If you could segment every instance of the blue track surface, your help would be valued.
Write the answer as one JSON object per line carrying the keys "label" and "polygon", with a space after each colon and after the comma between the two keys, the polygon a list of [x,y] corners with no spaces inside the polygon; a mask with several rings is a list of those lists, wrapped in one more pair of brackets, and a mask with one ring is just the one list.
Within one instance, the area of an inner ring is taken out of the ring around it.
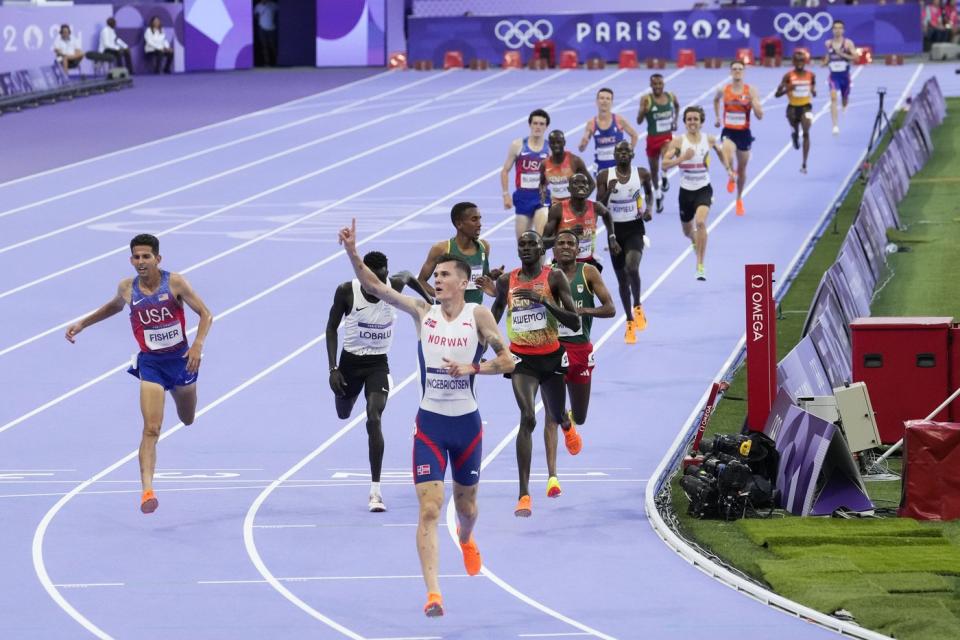
{"label": "blue track surface", "polygon": [[[878,85],[895,98],[925,76],[915,67],[866,67],[859,72],[840,137],[832,137],[828,111],[813,126],[810,174],[799,174],[799,153],[790,148],[783,99],[766,99],[767,116],[756,124],[745,218],[736,218],[715,162],[707,283],[695,282],[693,257],[678,225],[675,186],[667,195],[667,210],[648,226],[652,244],[641,265],[649,326],[635,346],[623,345],[620,319],[593,323],[598,362],[583,452],[574,459],[560,452],[562,498],[547,500],[542,446],[534,446],[533,518],[517,520],[512,513],[517,490],[513,435],[519,416],[508,382],[488,377],[479,382],[485,456],[477,537],[488,574],[468,579],[446,526],[441,529],[441,569],[447,616],[435,621],[422,617],[423,586],[413,540],[417,511],[409,470],[412,424],[417,404],[414,328],[402,320],[390,358],[396,386],[385,411],[385,515],[365,510],[369,478],[362,401],[349,422],[337,421],[328,387],[323,332],[334,287],[353,273],[336,243],[336,230],[356,215],[363,250],[382,249],[394,270],[418,270],[431,242],[451,236],[449,207],[462,198],[479,203],[492,249],[491,264],[516,266],[512,216],[501,209],[497,173],[510,140],[526,134],[526,113],[544,105],[574,145],[600,85],[616,89],[618,110],[633,118],[648,74],[635,71],[393,73],[259,115],[0,188],[0,380],[6,393],[0,407],[0,637],[51,639],[96,634],[121,638],[330,638],[693,637],[710,620],[712,638],[826,638],[828,632],[760,605],[701,575],[664,546],[645,521],[644,484],[743,331],[742,264],[768,261],[785,268],[852,172],[870,134]],[[207,343],[199,385],[201,414],[194,425],[179,430],[169,401],[156,481],[161,508],[149,518],[140,514],[136,451],[141,427],[135,381],[123,371],[134,347],[124,313],[83,333],[72,347],[61,337],[69,321],[107,300],[128,271],[128,238],[142,231],[161,233],[163,267],[184,273],[218,317]],[[726,72],[691,69],[669,73],[667,84],[684,105],[699,97],[705,105]],[[750,69],[746,80],[771,96],[784,70]],[[814,113],[823,111],[828,94],[822,78]]]}

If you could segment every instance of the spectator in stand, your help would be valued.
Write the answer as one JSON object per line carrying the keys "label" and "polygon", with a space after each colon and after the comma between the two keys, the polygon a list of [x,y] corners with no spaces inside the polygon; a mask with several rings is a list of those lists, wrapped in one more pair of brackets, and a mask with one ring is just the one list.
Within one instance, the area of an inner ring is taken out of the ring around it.
{"label": "spectator in stand", "polygon": [[276,18],[278,9],[277,4],[274,0],[260,0],[253,9],[257,19],[257,33],[261,48],[263,64],[267,66],[275,66],[277,61],[278,39],[278,34]]}
{"label": "spectator in stand", "polygon": [[117,66],[125,66],[131,76],[134,73],[130,50],[128,46],[123,40],[119,38],[116,32],[116,20],[112,17],[106,20],[106,24],[101,31],[99,37],[99,53],[112,56],[116,61]]}
{"label": "spectator in stand", "polygon": [[956,20],[956,9],[949,0],[933,0],[924,7],[922,15],[925,43],[931,44],[952,41]]}
{"label": "spectator in stand", "polygon": [[84,56],[84,52],[78,39],[72,36],[70,26],[66,24],[62,24],[60,28],[60,33],[53,45],[57,62],[61,64],[66,74],[70,69],[78,67]]}
{"label": "spectator in stand", "polygon": [[153,16],[150,20],[149,25],[144,34],[145,49],[144,49],[146,57],[152,61],[153,67],[155,73],[160,73],[161,64],[163,64],[163,72],[168,74],[171,73],[174,53],[165,35],[159,16]]}

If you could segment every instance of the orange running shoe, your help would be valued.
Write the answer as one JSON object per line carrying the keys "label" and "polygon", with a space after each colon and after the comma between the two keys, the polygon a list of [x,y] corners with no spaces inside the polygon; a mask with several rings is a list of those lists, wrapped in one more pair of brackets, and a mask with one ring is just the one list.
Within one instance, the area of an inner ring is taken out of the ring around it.
{"label": "orange running shoe", "polygon": [[736,182],[732,179],[728,179],[727,188],[728,193],[733,193],[736,188]]}
{"label": "orange running shoe", "polygon": [[514,512],[516,517],[530,517],[532,514],[532,510],[531,499],[529,495],[524,495],[519,500]]}
{"label": "orange running shoe", "polygon": [[145,514],[153,513],[158,508],[158,501],[153,490],[147,490],[143,492],[141,500],[141,511]]}
{"label": "orange running shoe", "polygon": [[636,344],[635,325],[633,320],[627,320],[626,324],[625,339],[625,344]]}
{"label": "orange running shoe", "polygon": [[736,216],[745,216],[745,211],[743,201],[742,199],[736,199]]}
{"label": "orange running shoe", "polygon": [[467,543],[459,543],[463,554],[464,567],[468,575],[474,576],[480,573],[482,566],[482,561],[480,553],[474,539],[472,534]]}
{"label": "orange running shoe", "polygon": [[633,319],[636,331],[644,331],[647,327],[647,321],[641,305],[633,306]]}
{"label": "orange running shoe", "polygon": [[444,615],[444,611],[441,594],[436,592],[428,592],[428,597],[426,605],[424,607],[424,612],[427,617],[440,617]]}
{"label": "orange running shoe", "polygon": [[558,480],[555,476],[551,476],[548,480],[547,487],[547,498],[554,498],[559,497],[562,493],[562,491]]}
{"label": "orange running shoe", "polygon": [[572,410],[570,413],[570,428],[563,431],[565,444],[567,450],[570,455],[576,455],[582,450],[582,438],[578,432],[572,418]]}

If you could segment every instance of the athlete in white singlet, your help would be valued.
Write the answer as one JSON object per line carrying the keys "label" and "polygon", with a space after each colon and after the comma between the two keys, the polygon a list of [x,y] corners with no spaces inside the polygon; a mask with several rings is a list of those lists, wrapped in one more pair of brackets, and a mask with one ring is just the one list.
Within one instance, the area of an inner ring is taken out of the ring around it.
{"label": "athlete in white singlet", "polygon": [[[689,106],[684,111],[683,117],[686,131],[682,136],[673,139],[665,149],[662,164],[664,171],[678,165],[681,176],[679,195],[680,218],[684,235],[693,242],[696,258],[696,279],[702,281],[706,279],[704,261],[707,242],[707,218],[713,198],[709,172],[709,151],[714,149],[723,164],[732,162],[724,153],[716,138],[701,131],[706,114],[700,106]],[[731,180],[737,176],[729,163],[724,166]]]}
{"label": "athlete in white singlet", "polygon": [[[413,472],[419,504],[419,519],[416,537],[418,551],[428,595],[424,611],[428,617],[442,616],[444,612],[439,585],[439,558],[437,527],[444,498],[443,478],[449,462],[454,482],[454,499],[458,521],[458,533],[466,571],[470,575],[478,574],[483,563],[472,534],[477,516],[477,494],[482,453],[482,428],[474,390],[476,374],[507,374],[514,369],[513,360],[503,342],[490,310],[478,304],[464,302],[464,295],[471,277],[471,267],[461,258],[449,254],[437,258],[433,284],[438,305],[431,305],[423,300],[402,295],[382,282],[362,261],[356,247],[356,220],[350,227],[341,229],[339,238],[364,289],[412,317],[417,329],[421,388],[421,399],[415,429]],[[480,362],[480,355],[488,345],[496,354],[496,358]]]}

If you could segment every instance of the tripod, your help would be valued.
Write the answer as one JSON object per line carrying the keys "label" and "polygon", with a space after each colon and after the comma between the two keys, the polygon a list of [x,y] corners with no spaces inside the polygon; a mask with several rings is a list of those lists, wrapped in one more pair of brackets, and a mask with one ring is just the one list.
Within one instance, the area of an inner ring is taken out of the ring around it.
{"label": "tripod", "polygon": [[878,108],[861,172],[860,178],[864,183],[868,179],[871,166],[871,157],[873,152],[880,143],[883,135],[884,129],[891,130],[892,126],[884,108],[884,102],[886,90],[883,86],[877,89],[879,101]]}

